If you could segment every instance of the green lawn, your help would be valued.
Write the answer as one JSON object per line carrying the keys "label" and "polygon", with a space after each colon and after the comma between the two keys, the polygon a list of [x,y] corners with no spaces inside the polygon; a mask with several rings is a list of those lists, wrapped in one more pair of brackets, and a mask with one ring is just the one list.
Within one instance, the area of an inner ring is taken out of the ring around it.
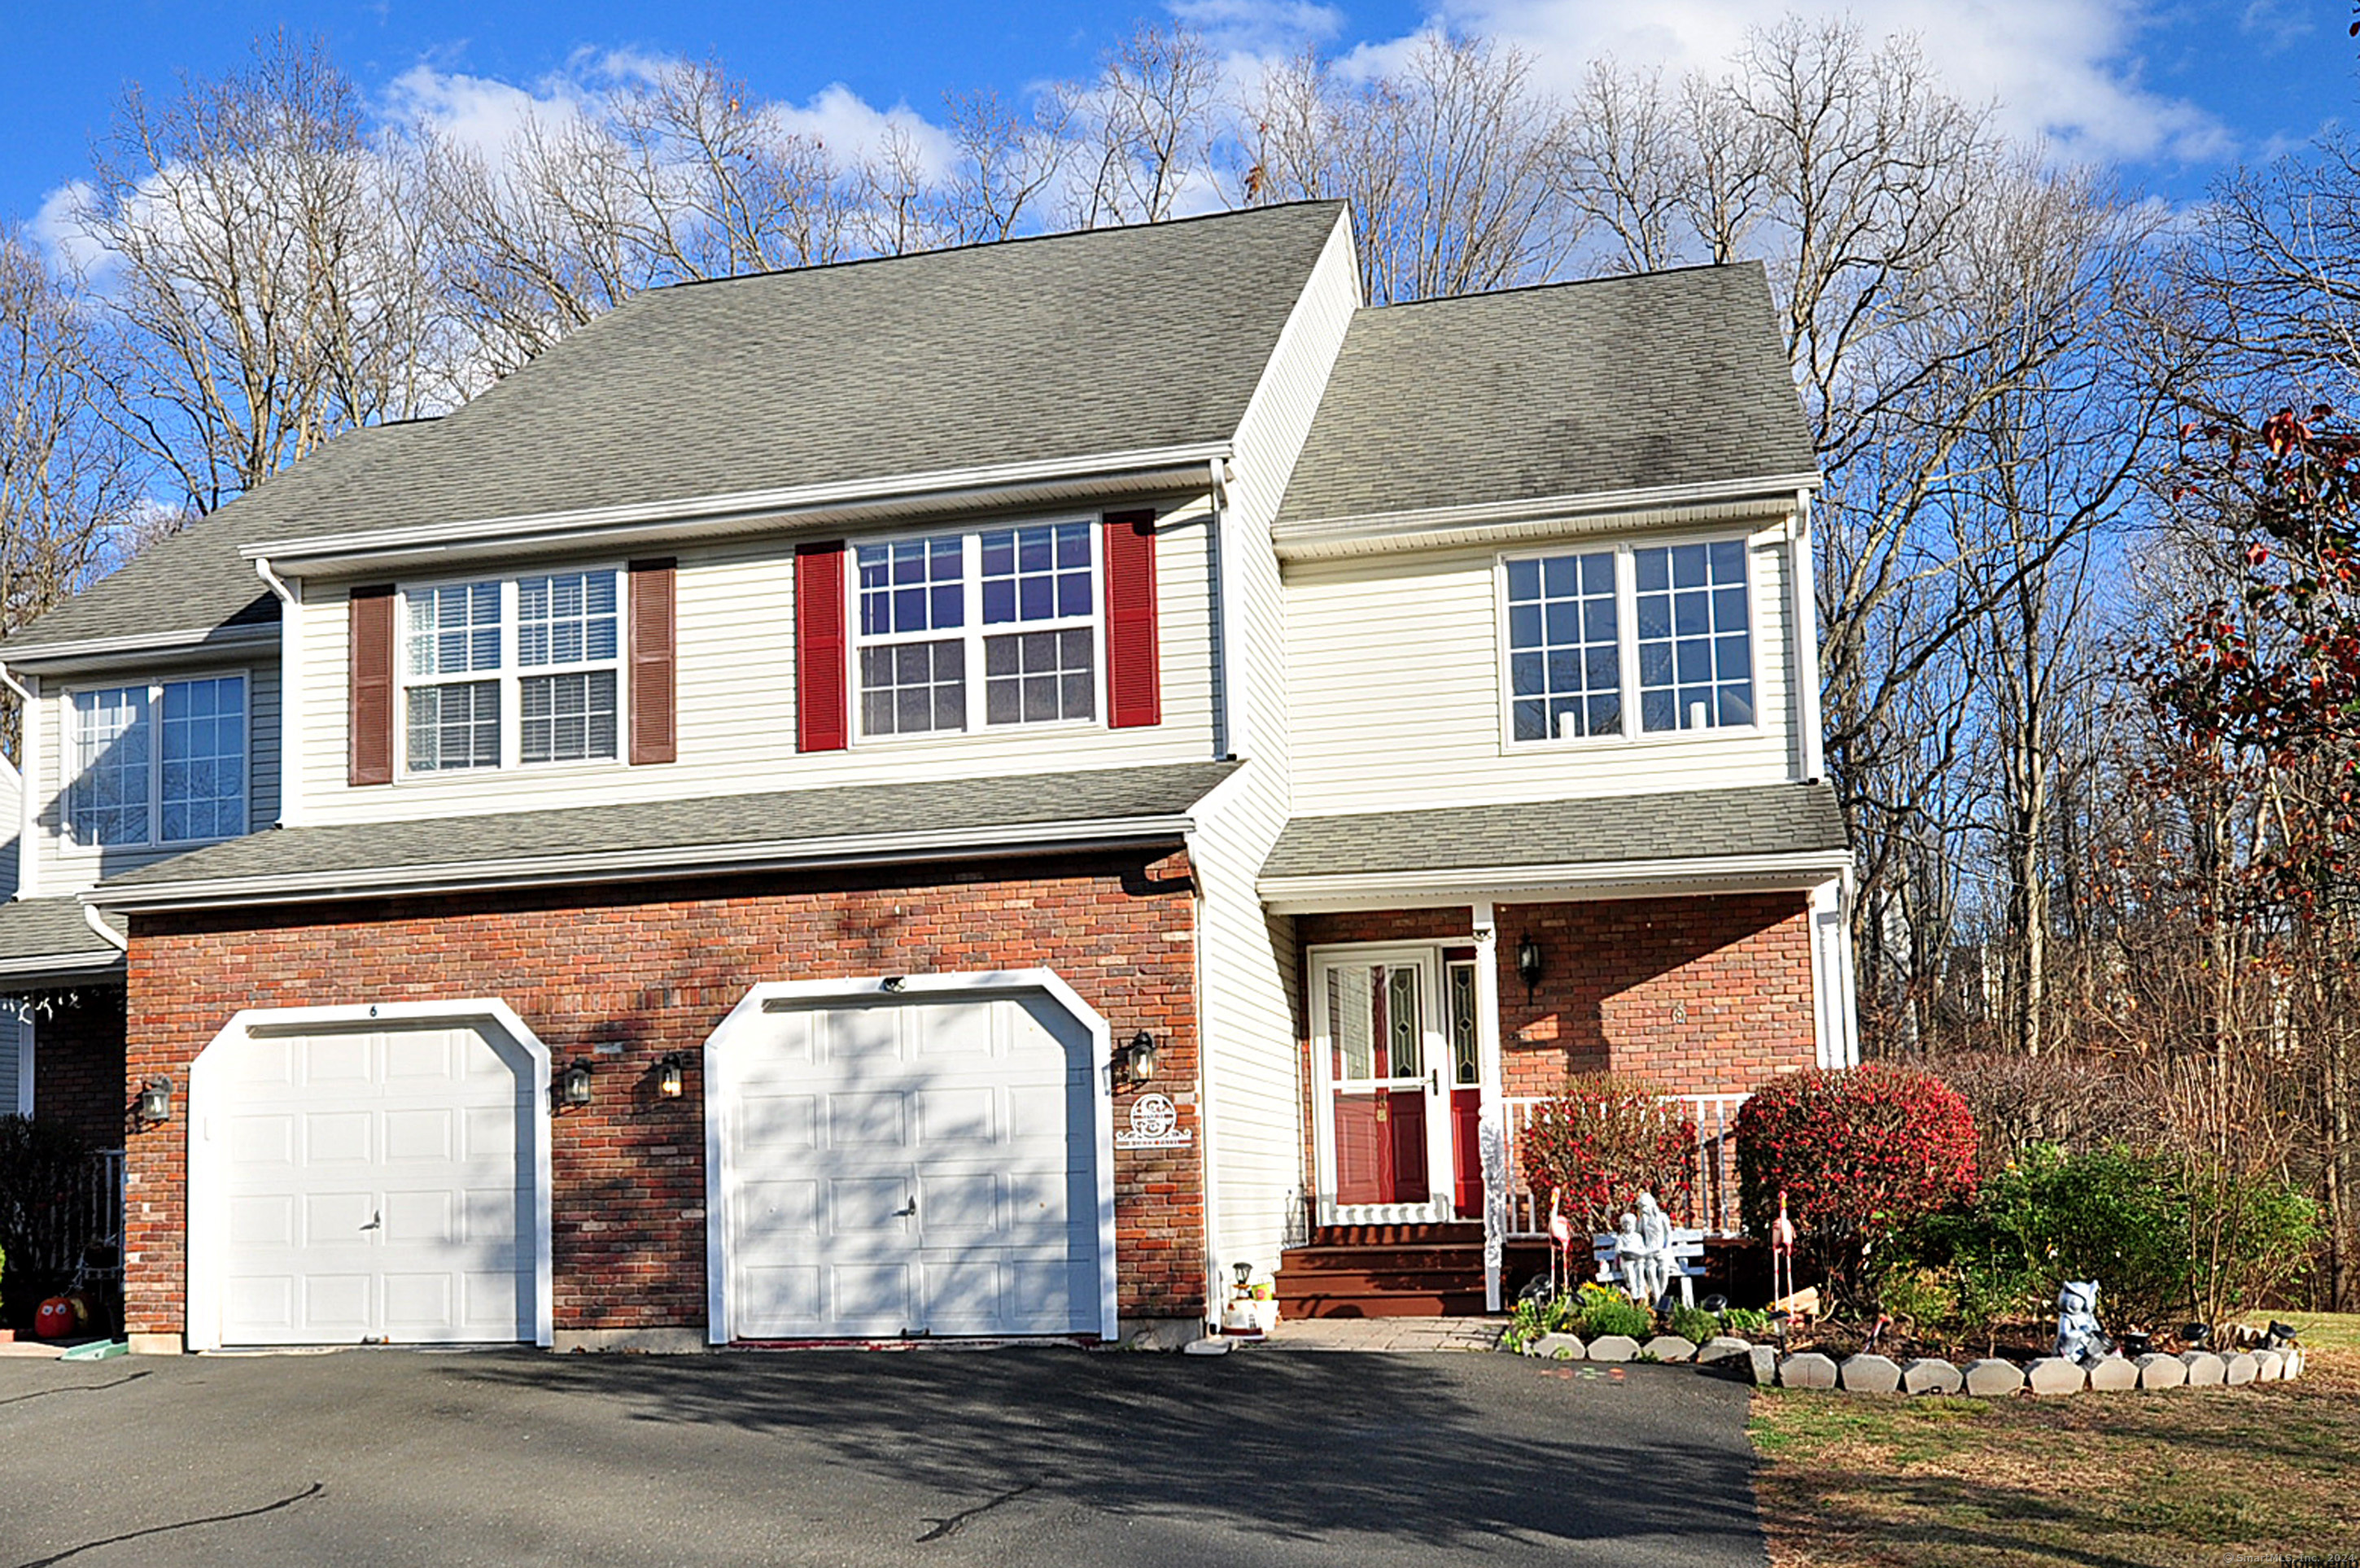
{"label": "green lawn", "polygon": [[1778,1568],[1960,1568],[2056,1563],[2085,1568],[2202,1568],[2208,1563],[2260,1563],[2280,1553],[2360,1552],[2360,1317],[2284,1315],[2302,1328],[2310,1365],[2302,1381],[2241,1388],[2081,1396],[2056,1400],[1873,1398],[1780,1389],[1758,1390],[1752,1409],[1761,1505]]}

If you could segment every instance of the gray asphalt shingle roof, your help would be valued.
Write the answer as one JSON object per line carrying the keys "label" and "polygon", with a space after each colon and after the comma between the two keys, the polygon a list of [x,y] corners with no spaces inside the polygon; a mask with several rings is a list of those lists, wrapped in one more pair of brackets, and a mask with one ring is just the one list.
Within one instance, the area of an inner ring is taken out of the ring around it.
{"label": "gray asphalt shingle roof", "polygon": [[994,830],[1154,819],[1183,814],[1240,765],[1206,763],[825,789],[374,823],[316,824],[270,830],[200,850],[110,879],[104,888],[141,894],[189,884],[281,877],[315,885],[322,897],[333,891],[340,876],[413,872],[421,884],[460,878],[483,865],[528,863],[552,879],[562,879],[567,857],[710,852],[717,863],[757,845],[789,862],[797,847],[857,837],[911,835],[951,848],[989,838]]}
{"label": "gray asphalt shingle roof", "polygon": [[433,423],[421,421],[355,430],[340,436],[261,486],[148,548],[120,569],[0,643],[0,657],[15,657],[60,644],[137,634],[277,625],[279,605],[239,549],[279,528],[333,486],[359,480],[388,486],[397,483],[402,461]]}
{"label": "gray asphalt shingle roof", "polygon": [[1281,522],[1806,474],[1817,467],[1761,265],[1747,263],[1608,278],[1364,310],[1355,316],[1281,508]]}
{"label": "gray asphalt shingle roof", "polygon": [[337,485],[308,503],[279,534],[308,537],[847,482],[1223,441],[1233,435],[1281,332],[1343,209],[1325,201],[760,275],[650,290],[579,331],[441,421],[392,477],[375,474]]}
{"label": "gray asphalt shingle roof", "polygon": [[1841,851],[1848,845],[1845,825],[1832,789],[1824,783],[1773,785],[1698,791],[1298,818],[1290,822],[1262,868],[1262,878],[1692,859]]}
{"label": "gray asphalt shingle roof", "polygon": [[106,942],[90,927],[80,901],[72,897],[21,899],[0,903],[0,974],[22,976],[38,974],[44,965],[53,964],[61,970],[82,972],[120,960],[123,950]]}

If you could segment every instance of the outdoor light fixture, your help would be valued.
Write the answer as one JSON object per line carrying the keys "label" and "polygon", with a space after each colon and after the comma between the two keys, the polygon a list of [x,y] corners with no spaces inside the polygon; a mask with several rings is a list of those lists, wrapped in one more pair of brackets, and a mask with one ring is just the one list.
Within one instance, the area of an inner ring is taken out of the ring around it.
{"label": "outdoor light fixture", "polygon": [[171,1118],[174,1084],[169,1077],[147,1080],[139,1095],[138,1105],[140,1117],[147,1122],[155,1123],[166,1122]]}
{"label": "outdoor light fixture", "polygon": [[1516,953],[1516,967],[1518,975],[1527,987],[1528,1000],[1535,990],[1543,974],[1543,957],[1541,945],[1527,933],[1520,941]]}
{"label": "outdoor light fixture", "polygon": [[668,1100],[680,1098],[684,1093],[684,1058],[681,1053],[673,1052],[663,1057],[660,1062],[657,1082],[658,1094]]}
{"label": "outdoor light fixture", "polygon": [[890,975],[882,978],[880,983],[881,990],[888,993],[898,993],[903,990],[906,984],[906,975]]}
{"label": "outdoor light fixture", "polygon": [[576,1060],[566,1067],[561,1075],[560,1087],[563,1103],[574,1106],[585,1106],[592,1102],[592,1071],[588,1061]]}
{"label": "outdoor light fixture", "polygon": [[1134,1035],[1126,1048],[1116,1056],[1115,1065],[1118,1081],[1131,1084],[1145,1083],[1153,1078],[1156,1065],[1158,1050],[1148,1031],[1141,1030]]}

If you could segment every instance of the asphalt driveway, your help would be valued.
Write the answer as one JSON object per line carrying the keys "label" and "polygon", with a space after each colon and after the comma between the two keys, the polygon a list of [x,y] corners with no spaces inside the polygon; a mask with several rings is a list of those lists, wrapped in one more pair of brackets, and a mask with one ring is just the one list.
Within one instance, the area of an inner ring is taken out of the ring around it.
{"label": "asphalt driveway", "polygon": [[0,1568],[142,1563],[246,1568],[473,1564],[1180,1564],[1412,1563],[1452,1554],[1491,1562],[1710,1568],[1766,1562],[1752,1499],[1745,1388],[1682,1369],[1633,1366],[1622,1376],[1495,1355],[1316,1355],[1255,1351],[1217,1358],[1054,1350],[934,1351],[907,1353],[742,1353],[672,1358],[364,1351],[307,1356],[0,1362]]}

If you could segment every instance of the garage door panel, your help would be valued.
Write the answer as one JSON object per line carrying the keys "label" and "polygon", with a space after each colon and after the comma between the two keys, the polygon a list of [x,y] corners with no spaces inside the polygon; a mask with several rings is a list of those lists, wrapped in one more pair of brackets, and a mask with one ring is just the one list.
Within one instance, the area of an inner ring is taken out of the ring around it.
{"label": "garage door panel", "polygon": [[1000,1119],[998,1111],[1002,1090],[989,1083],[967,1086],[923,1088],[916,1094],[919,1141],[922,1147],[944,1147],[954,1150],[996,1140]]}
{"label": "garage door panel", "polygon": [[[230,1100],[223,1154],[227,1208],[218,1277],[224,1280],[222,1344],[301,1343],[509,1341],[533,1338],[539,1297],[535,1253],[540,1200],[530,1147],[538,1100],[530,1055],[471,1027],[301,1033],[231,1044],[206,1092]],[[284,1093],[247,1058],[294,1065],[301,1081],[300,1112],[237,1110],[238,1098]]]}
{"label": "garage door panel", "polygon": [[239,1167],[272,1166],[290,1167],[295,1161],[297,1118],[290,1114],[235,1116],[227,1118],[227,1141],[230,1157]]}
{"label": "garage door panel", "polygon": [[300,1160],[312,1168],[333,1163],[373,1164],[377,1158],[374,1113],[367,1111],[336,1113],[312,1112],[302,1116],[303,1144]]}
{"label": "garage door panel", "polygon": [[836,1148],[880,1147],[895,1149],[906,1148],[909,1142],[907,1095],[900,1092],[833,1094],[826,1098],[830,1146]]}
{"label": "garage door panel", "polygon": [[[912,997],[765,1013],[746,1037],[727,1042],[721,1114],[731,1334],[747,1338],[880,1334],[908,1330],[944,1334],[1063,1333],[1099,1327],[1097,1097],[1103,1090],[1087,1028],[1045,997]],[[817,1147],[779,1109],[788,1104],[817,1107]]]}
{"label": "garage door panel", "polygon": [[249,1040],[235,1057],[223,1064],[220,1070],[228,1083],[251,1090],[290,1089],[300,1083],[297,1054],[292,1042],[282,1039],[260,1038]]}

